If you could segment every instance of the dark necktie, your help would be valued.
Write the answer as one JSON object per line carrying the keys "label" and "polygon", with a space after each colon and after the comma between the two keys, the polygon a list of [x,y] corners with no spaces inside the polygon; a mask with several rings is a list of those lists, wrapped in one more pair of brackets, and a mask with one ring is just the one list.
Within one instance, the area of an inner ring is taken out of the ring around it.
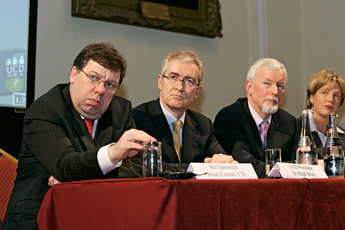
{"label": "dark necktie", "polygon": [[94,121],[95,121],[94,119],[90,119],[84,118],[85,123],[92,138],[93,138],[93,129]]}
{"label": "dark necktie", "polygon": [[265,121],[265,120],[261,122],[260,125],[260,135],[263,149],[265,150],[266,146],[266,140],[267,132],[269,125],[268,121]]}
{"label": "dark necktie", "polygon": [[174,122],[173,123],[174,132],[173,135],[173,139],[174,147],[178,157],[179,161],[180,164],[181,162],[181,154],[180,149],[181,151],[180,139],[180,135],[179,135],[182,122],[183,121],[177,120]]}

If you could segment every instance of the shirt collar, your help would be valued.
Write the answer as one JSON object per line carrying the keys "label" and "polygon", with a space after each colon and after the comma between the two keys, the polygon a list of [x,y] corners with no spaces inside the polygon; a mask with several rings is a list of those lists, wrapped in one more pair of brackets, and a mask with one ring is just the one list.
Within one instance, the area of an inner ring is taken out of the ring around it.
{"label": "shirt collar", "polygon": [[183,126],[185,119],[185,114],[187,113],[184,113],[180,119],[178,119],[173,115],[163,106],[161,102],[160,101],[160,105],[165,116],[167,120],[169,125],[173,123],[173,122],[177,120],[181,120],[182,122],[182,126]]}
{"label": "shirt collar", "polygon": [[[313,119],[312,112],[311,113],[310,111],[309,116],[310,130],[313,132],[317,132],[321,135],[326,136],[321,132],[319,132],[315,123]],[[345,133],[344,130],[343,130],[337,126],[336,129],[337,127],[337,132],[340,133],[344,134]]]}
{"label": "shirt collar", "polygon": [[340,133],[345,134],[345,131],[343,130],[337,126],[337,133]]}
{"label": "shirt collar", "polygon": [[[93,128],[92,132],[94,138],[95,136],[95,134],[99,119],[100,119],[100,117],[94,120]],[[80,116],[84,121],[85,118],[85,116],[84,118],[81,114]]]}
{"label": "shirt collar", "polygon": [[[100,117],[96,119],[94,119],[93,131],[94,129],[95,131],[96,126],[97,127],[99,119],[100,119]],[[81,114],[80,116],[84,121],[85,118],[85,116],[84,118]]]}
{"label": "shirt collar", "polygon": [[[257,126],[259,126],[262,121],[264,121],[264,120],[255,110],[248,101],[248,106],[251,114]],[[271,120],[272,114],[271,116],[270,114],[269,118],[266,119],[266,122],[267,120],[270,126]]]}
{"label": "shirt collar", "polygon": [[313,119],[312,112],[311,113],[310,111],[309,116],[310,130],[313,132],[318,132],[317,127]]}

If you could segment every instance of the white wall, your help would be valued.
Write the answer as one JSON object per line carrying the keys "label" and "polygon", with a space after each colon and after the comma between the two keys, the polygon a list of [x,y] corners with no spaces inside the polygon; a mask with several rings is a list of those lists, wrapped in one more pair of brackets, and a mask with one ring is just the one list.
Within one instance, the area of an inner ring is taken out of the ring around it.
{"label": "white wall", "polygon": [[[301,1],[301,22],[303,53],[302,51],[303,69],[303,76],[310,76],[314,73],[319,71],[324,68],[331,68],[336,72],[345,78],[345,16],[344,12],[345,8],[345,1],[341,0],[314,0],[312,1]],[[345,118],[344,113],[345,109],[344,104],[340,110],[338,121],[344,128],[345,124]],[[304,89],[306,89],[308,78],[303,78],[304,82]],[[304,90],[303,97],[305,98],[306,94],[306,90]]]}
{"label": "white wall", "polygon": [[203,61],[206,69],[206,75],[202,94],[193,104],[192,108],[205,114],[213,120],[218,110],[235,101],[236,97],[245,96],[244,81],[248,67],[257,57],[256,33],[255,12],[255,2],[246,0],[227,1],[221,1],[221,11],[223,22],[223,38],[210,38],[139,27],[86,19],[71,17],[71,1],[67,0],[56,1],[52,0],[39,1],[38,10],[37,56],[36,75],[36,98],[58,83],[67,81],[70,68],[75,57],[84,46],[92,42],[111,41],[125,57],[128,63],[128,73],[118,94],[132,101],[133,106],[158,97],[157,83],[157,77],[160,71],[161,62],[168,53],[175,49],[192,49],[196,51]]}
{"label": "white wall", "polygon": [[303,65],[301,57],[302,53],[301,49],[302,45],[301,40],[300,17],[300,0],[294,0],[286,1],[284,0],[268,0],[266,3],[266,32],[267,52],[267,56],[276,58],[281,61],[285,65],[288,75],[288,80],[286,90],[286,96],[282,106],[299,118],[305,105],[305,100],[301,96],[304,89],[303,84],[301,84],[302,72]]}
{"label": "white wall", "polygon": [[[244,83],[249,66],[258,58],[256,0],[220,0],[223,25],[223,38],[209,38],[120,24],[71,17],[71,0],[40,0],[38,6],[38,18],[36,74],[36,87],[35,98],[39,97],[56,84],[67,81],[70,68],[75,57],[85,45],[94,42],[112,42],[127,59],[128,67],[127,75],[118,94],[132,101],[133,107],[158,97],[157,82],[157,76],[160,71],[161,62],[167,53],[175,49],[192,49],[196,51],[204,62],[206,73],[204,88],[200,97],[192,104],[192,108],[213,119],[220,109],[232,103],[239,97],[245,97]],[[333,67],[341,74],[345,73],[343,62],[345,53],[343,49],[344,31],[341,23],[345,21],[342,12],[345,5],[341,0],[315,0],[311,1],[289,0],[265,0],[266,38],[267,56],[276,58],[286,65],[289,77],[283,108],[296,116],[300,116],[301,112],[305,105],[305,94],[306,82],[311,74],[325,67]]]}

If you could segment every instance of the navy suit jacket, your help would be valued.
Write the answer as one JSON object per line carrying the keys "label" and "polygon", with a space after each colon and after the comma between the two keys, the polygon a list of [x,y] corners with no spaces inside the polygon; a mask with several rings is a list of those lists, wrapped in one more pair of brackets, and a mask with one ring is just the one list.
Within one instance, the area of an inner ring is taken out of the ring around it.
{"label": "navy suit jacket", "polygon": [[[249,110],[247,98],[239,98],[235,103],[220,110],[215,119],[214,125],[215,131],[215,135],[219,142],[225,150],[232,155],[235,159],[241,163],[252,163],[258,177],[265,177],[265,154],[262,145],[259,132],[255,122]],[[281,149],[282,161],[291,161],[294,156],[299,137],[296,127],[297,127],[296,118],[287,112],[279,108],[276,113],[272,115],[271,123],[268,130],[266,148],[277,148]]]}
{"label": "navy suit jacket", "polygon": [[36,218],[44,196],[50,187],[48,185],[48,178],[52,175],[62,182],[89,179],[97,179],[113,177],[117,177],[117,169],[104,176],[97,161],[97,151],[103,146],[118,140],[126,130],[136,126],[132,117],[131,106],[130,102],[122,98],[115,96],[104,114],[100,118],[98,123],[94,141],[91,137],[85,124],[78,113],[74,108],[71,99],[69,89],[69,85],[64,84],[56,86],[33,103],[28,110],[24,119],[24,128],[21,152],[20,152],[16,179],[11,197],[8,206],[2,229],[38,229],[37,225]]}
{"label": "navy suit jacket", "polygon": [[[199,113],[187,109],[185,119],[182,137],[183,137],[183,142],[181,152],[181,162],[186,170],[190,162],[204,162],[205,157],[211,157],[215,154],[220,153],[226,153],[214,136],[214,131],[212,123],[210,119]],[[133,114],[137,128],[146,132],[157,139],[157,140],[162,142],[162,157],[166,171],[170,169],[170,166],[175,165],[179,163],[177,155],[174,147],[172,134],[164,114],[160,106],[159,99],[139,105],[139,106],[133,109]]]}

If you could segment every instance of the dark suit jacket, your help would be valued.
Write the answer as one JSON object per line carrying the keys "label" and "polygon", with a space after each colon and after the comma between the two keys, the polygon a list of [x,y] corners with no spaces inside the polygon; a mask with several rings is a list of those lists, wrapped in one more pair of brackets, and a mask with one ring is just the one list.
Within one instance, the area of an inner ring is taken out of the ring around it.
{"label": "dark suit jacket", "polygon": [[[324,147],[322,143],[318,133],[315,130],[312,134],[314,140],[318,153],[318,159],[323,159]],[[345,150],[345,134],[343,133],[338,133],[339,139],[341,143],[343,150]],[[297,132],[301,133],[302,121],[302,117],[299,117],[297,120]],[[339,127],[338,127],[338,128],[342,129]]]}
{"label": "dark suit jacket", "polygon": [[17,172],[17,176],[12,194],[9,203],[2,229],[37,229],[36,217],[45,194],[49,188],[48,183],[49,176],[52,175],[62,182],[89,179],[116,177],[116,170],[106,175],[102,173],[97,160],[97,153],[99,148],[112,142],[116,142],[125,131],[135,126],[132,115],[130,102],[122,98],[115,96],[108,109],[101,117],[98,123],[94,141],[91,137],[85,124],[78,113],[74,108],[71,99],[69,91],[69,86],[64,84],[56,86],[33,103],[27,112],[24,119],[24,129],[21,152],[20,152]]}
{"label": "dark suit jacket", "polygon": [[[260,135],[255,122],[249,110],[247,98],[240,98],[233,104],[222,109],[217,115],[214,123],[215,135],[219,142],[227,152],[231,154],[235,159],[241,163],[252,163],[258,177],[265,177],[265,156],[260,137]],[[280,108],[276,113],[272,115],[271,123],[268,130],[266,148],[277,148],[281,149],[282,161],[291,161],[292,155],[296,148],[299,136],[296,132],[296,118]]]}
{"label": "dark suit jacket", "polygon": [[[203,115],[199,113],[187,109],[185,119],[183,131],[183,142],[181,152],[181,162],[186,170],[190,162],[204,162],[205,157],[211,157],[215,154],[220,153],[225,153],[224,149],[220,146],[214,135],[214,132],[211,120]],[[133,114],[137,128],[146,132],[157,139],[157,140],[162,142],[162,158],[164,162],[169,164],[164,164],[166,170],[170,170],[170,166],[174,165],[179,163],[177,155],[174,148],[172,134],[168,123],[162,110],[158,98],[158,100],[151,101],[140,105],[133,109]]]}

